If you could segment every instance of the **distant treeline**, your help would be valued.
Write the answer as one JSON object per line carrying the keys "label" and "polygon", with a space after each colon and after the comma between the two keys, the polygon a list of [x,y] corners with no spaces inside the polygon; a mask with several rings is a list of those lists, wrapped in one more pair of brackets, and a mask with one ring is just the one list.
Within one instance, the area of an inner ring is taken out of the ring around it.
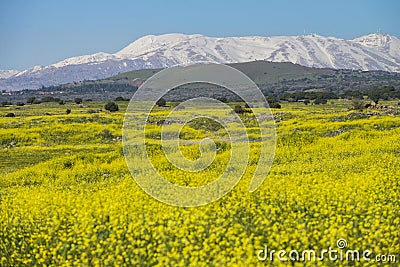
{"label": "distant treeline", "polygon": [[[98,83],[95,82],[91,83],[76,83],[72,84],[55,86],[43,87],[38,91],[46,92],[51,92],[62,91],[73,94],[86,94],[90,93],[109,92],[135,92],[138,88],[137,86],[133,86],[129,84],[119,83]],[[36,91],[38,90],[24,90],[25,92],[32,91]]]}
{"label": "distant treeline", "polygon": [[11,103],[22,102],[29,103],[29,99],[35,98],[36,102],[49,102],[72,101],[76,98],[89,99],[95,101],[106,101],[113,99],[117,96],[121,96],[125,99],[130,99],[137,90],[139,88],[126,83],[115,83],[87,82],[83,82],[63,85],[44,87],[38,90],[28,89],[10,93],[4,92],[0,97],[0,103],[4,102]]}
{"label": "distant treeline", "polygon": [[380,88],[370,89],[366,91],[352,90],[348,90],[341,94],[339,94],[332,92],[323,92],[313,91],[309,92],[305,91],[298,91],[291,93],[285,93],[280,95],[270,96],[270,99],[290,101],[310,100],[325,99],[325,100],[332,99],[340,99],[338,98],[347,99],[362,99],[366,96],[371,100],[377,103],[381,100],[400,99],[400,88],[396,88],[392,86],[385,86]]}
{"label": "distant treeline", "polygon": [[[316,103],[321,104],[325,103],[330,99],[363,99],[366,97],[377,104],[381,100],[385,100],[400,99],[400,88],[396,88],[393,86],[385,86],[380,88],[370,89],[366,91],[348,90],[340,94],[332,92],[316,91],[297,91],[274,95],[265,96],[269,103],[276,103],[283,101],[295,102],[300,101],[308,102],[312,100]],[[14,102],[10,101],[4,101],[0,102],[0,106],[5,106],[14,104],[20,106],[26,104],[38,104],[44,102],[58,102],[59,104],[63,104],[67,101],[73,101],[79,104],[85,101],[101,100],[102,101],[125,101],[129,100],[137,89],[137,87],[128,85],[110,86],[99,90],[104,90],[101,99],[97,99],[77,97],[73,98],[72,96],[76,95],[81,96],[93,96],[96,94],[88,94],[87,91],[88,86],[97,93],[99,89],[97,83],[92,85],[86,85],[65,89],[68,90],[72,90],[76,93],[69,92],[68,96],[72,98],[66,100],[61,97],[51,96],[47,95],[39,97],[37,96],[30,96],[24,101],[19,100]],[[219,99],[224,102],[235,101],[240,101],[240,99],[225,89],[226,91],[226,95],[220,93],[225,90],[214,91],[218,93],[213,94],[213,90],[207,92],[207,96]],[[182,95],[177,90],[172,99],[168,99],[168,93],[166,99],[169,101],[181,101],[187,99],[188,95]],[[52,87],[53,88],[62,88],[62,86]],[[188,90],[193,94],[195,90]],[[183,99],[178,99],[180,95]]]}

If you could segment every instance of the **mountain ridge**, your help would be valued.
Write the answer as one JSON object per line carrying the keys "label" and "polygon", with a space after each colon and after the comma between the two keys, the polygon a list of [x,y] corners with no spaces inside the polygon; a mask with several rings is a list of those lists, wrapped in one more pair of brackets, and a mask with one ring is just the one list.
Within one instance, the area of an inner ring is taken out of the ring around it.
{"label": "mountain ridge", "polygon": [[0,79],[5,79],[13,76],[19,73],[19,71],[15,70],[0,70]]}
{"label": "mountain ridge", "polygon": [[279,36],[209,37],[199,34],[188,35],[177,33],[159,35],[148,35],[140,38],[113,54],[102,52],[69,58],[47,66],[36,66],[0,80],[0,90],[11,90],[32,89],[44,86],[55,85],[90,79],[100,79],[112,76],[119,73],[139,69],[163,68],[181,64],[201,62],[234,63],[261,60],[276,62],[290,62],[308,67],[342,69],[367,70],[380,70],[392,72],[400,72],[400,38],[386,34],[371,34],[359,37],[352,40],[346,40],[335,37],[326,37],[315,34],[292,36]]}

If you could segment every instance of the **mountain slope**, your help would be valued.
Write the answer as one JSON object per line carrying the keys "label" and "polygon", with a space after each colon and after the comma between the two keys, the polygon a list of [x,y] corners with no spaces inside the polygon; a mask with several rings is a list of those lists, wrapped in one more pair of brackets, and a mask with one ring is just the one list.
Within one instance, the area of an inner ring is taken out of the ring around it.
{"label": "mountain slope", "polygon": [[190,63],[197,61],[213,61],[223,63],[245,62],[255,60],[266,60],[274,62],[290,62],[310,67],[344,69],[380,70],[400,72],[400,39],[384,34],[377,34],[368,36],[371,40],[387,38],[387,43],[380,46],[372,46],[367,42],[363,42],[358,39],[349,41],[333,37],[325,37],[317,35],[261,37],[240,37],[212,38],[200,35],[167,34],[159,36],[144,36],[115,54],[122,57],[137,58],[143,58],[147,61],[164,62],[164,67],[175,64]]}
{"label": "mountain slope", "polygon": [[13,76],[17,74],[18,73],[20,73],[16,70],[0,70],[0,79],[5,79]]}
{"label": "mountain slope", "polygon": [[0,89],[15,90],[26,88],[38,88],[42,86],[54,85],[88,79],[100,79],[131,70],[169,67],[174,65],[208,61],[222,63],[231,63],[264,60],[275,62],[291,62],[305,66],[323,68],[369,70],[381,70],[393,72],[400,72],[400,40],[396,37],[385,34],[373,34],[357,38],[353,40],[346,40],[333,37],[325,37],[317,35],[285,36],[262,37],[258,36],[217,38],[200,35],[166,34],[158,36],[150,35],[141,38],[114,54],[98,53],[91,55],[70,58],[49,66],[41,67],[37,66],[0,81]]}

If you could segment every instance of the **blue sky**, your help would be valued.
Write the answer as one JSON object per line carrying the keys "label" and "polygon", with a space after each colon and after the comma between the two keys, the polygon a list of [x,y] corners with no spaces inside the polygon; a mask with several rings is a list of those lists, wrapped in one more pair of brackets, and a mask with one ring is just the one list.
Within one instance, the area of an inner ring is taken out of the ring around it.
{"label": "blue sky", "polygon": [[21,70],[37,65],[48,65],[69,57],[103,51],[104,52],[114,53],[143,35],[177,32],[189,34],[198,33],[210,36],[234,36],[257,35],[265,36],[278,35],[299,35],[305,33],[315,33],[326,36],[335,36],[348,39],[375,32],[379,30],[400,37],[400,1],[394,0],[313,0],[303,1],[299,0],[267,1],[173,1],[143,0],[139,1],[65,0],[41,0],[33,1],[11,0],[0,0],[0,69],[14,69]]}

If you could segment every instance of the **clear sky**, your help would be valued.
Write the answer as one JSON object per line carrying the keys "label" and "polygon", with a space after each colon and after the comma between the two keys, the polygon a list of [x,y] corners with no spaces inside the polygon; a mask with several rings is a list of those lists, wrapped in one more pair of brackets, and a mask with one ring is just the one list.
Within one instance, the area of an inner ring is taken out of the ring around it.
{"label": "clear sky", "polygon": [[114,53],[140,37],[149,34],[180,33],[192,34],[198,33],[214,37],[256,35],[266,36],[277,35],[300,35],[304,32],[350,39],[367,34],[381,31],[400,37],[400,0],[322,0],[228,1],[209,0],[195,1],[128,0],[123,1],[81,0],[38,0],[34,1],[12,0],[0,0],[0,69],[14,69],[21,70],[37,65],[46,65],[55,63],[68,57],[99,52]]}

